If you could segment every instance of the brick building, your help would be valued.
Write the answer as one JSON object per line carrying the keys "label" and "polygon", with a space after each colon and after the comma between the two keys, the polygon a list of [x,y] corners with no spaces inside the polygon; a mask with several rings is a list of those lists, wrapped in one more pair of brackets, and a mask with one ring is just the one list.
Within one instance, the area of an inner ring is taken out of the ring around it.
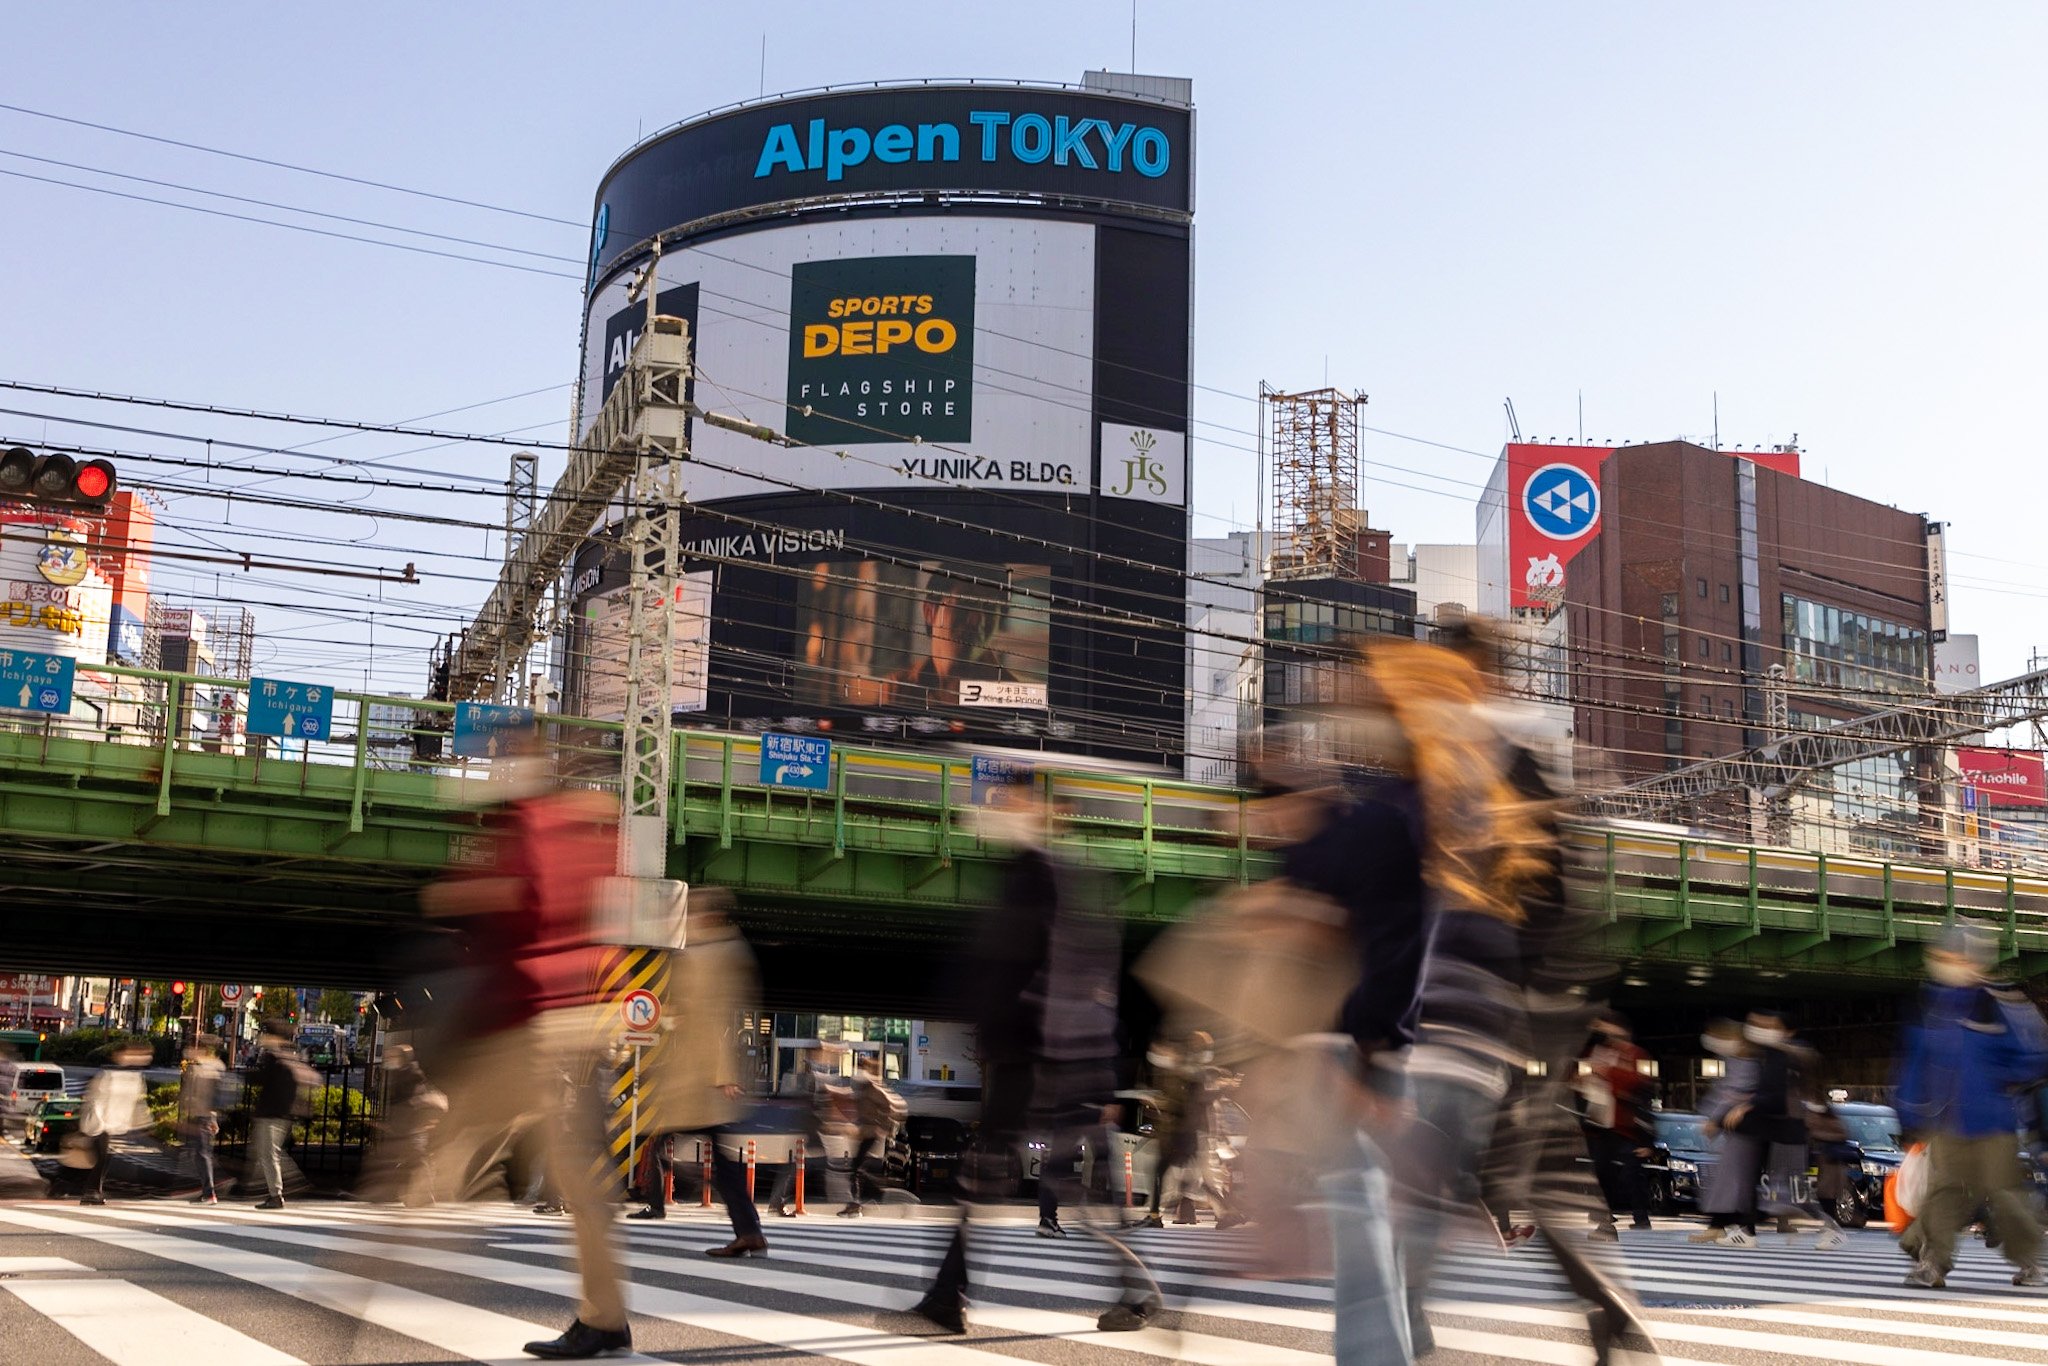
{"label": "brick building", "polygon": [[[1761,743],[1779,727],[1821,726],[1929,689],[1932,646],[1926,518],[1689,443],[1677,441],[1618,448],[1599,469],[1600,528],[1571,561],[1565,585],[1581,773],[1631,780]],[[1818,779],[1805,798],[1808,819],[1854,834],[1853,847],[1884,848],[1912,827],[1919,783],[1911,755],[1847,767]]]}

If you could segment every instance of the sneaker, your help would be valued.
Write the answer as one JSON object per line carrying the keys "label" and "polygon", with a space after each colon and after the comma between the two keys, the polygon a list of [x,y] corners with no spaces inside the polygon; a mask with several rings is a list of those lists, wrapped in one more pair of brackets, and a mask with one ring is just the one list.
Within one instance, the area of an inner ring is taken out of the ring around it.
{"label": "sneaker", "polygon": [[1728,1230],[1724,1227],[1708,1227],[1689,1234],[1687,1238],[1688,1243],[1701,1245],[1719,1243],[1725,1240]]}
{"label": "sneaker", "polygon": [[836,1212],[838,1217],[853,1218],[861,1217],[863,1213],[862,1206],[858,1203],[850,1203]]}
{"label": "sneaker", "polygon": [[1726,1237],[1722,1240],[1725,1246],[1741,1248],[1753,1248],[1757,1246],[1757,1238],[1755,1234],[1743,1229],[1737,1228],[1727,1230]]}
{"label": "sneaker", "polygon": [[203,1194],[190,1197],[188,1202],[198,1205],[218,1205],[218,1199],[216,1195]]}
{"label": "sneaker", "polygon": [[1517,1225],[1511,1227],[1500,1235],[1504,1249],[1511,1250],[1527,1244],[1533,1240],[1538,1229],[1532,1225]]}
{"label": "sneaker", "polygon": [[1928,1262],[1919,1260],[1906,1277],[1904,1282],[1908,1287],[1931,1288],[1945,1288],[1945,1274]]}
{"label": "sneaker", "polygon": [[631,1220],[665,1220],[665,1210],[657,1210],[650,1206],[628,1213],[625,1217]]}
{"label": "sneaker", "polygon": [[2048,1277],[2039,1266],[2031,1266],[2018,1271],[2013,1275],[2012,1282],[2015,1286],[2040,1287],[2048,1284]]}
{"label": "sneaker", "polygon": [[1228,1212],[1219,1216],[1216,1225],[1217,1230],[1227,1230],[1242,1226],[1250,1221],[1247,1216],[1233,1212]]}
{"label": "sneaker", "polygon": [[1845,1246],[1848,1240],[1840,1228],[1823,1228],[1816,1245],[1817,1250],[1835,1250]]}
{"label": "sneaker", "polygon": [[780,1217],[787,1218],[792,1218],[797,1217],[797,1212],[792,1205],[782,1205],[777,1207],[777,1213]]}
{"label": "sneaker", "polygon": [[79,1202],[81,1206],[103,1206],[107,1203],[103,1196],[90,1194],[81,1198]]}
{"label": "sneaker", "polygon": [[1597,1225],[1588,1232],[1588,1239],[1595,1241],[1619,1241],[1618,1229],[1612,1222],[1604,1224]]}
{"label": "sneaker", "polygon": [[1036,1231],[1038,1237],[1061,1239],[1067,1237],[1067,1232],[1060,1224],[1056,1218],[1039,1220]]}
{"label": "sneaker", "polygon": [[1161,1229],[1165,1226],[1161,1214],[1153,1212],[1127,1226],[1132,1228]]}
{"label": "sneaker", "polygon": [[280,1210],[285,1208],[285,1202],[279,1197],[270,1197],[259,1203],[254,1207],[258,1210]]}
{"label": "sneaker", "polygon": [[562,1215],[568,1213],[565,1205],[559,1202],[543,1202],[534,1206],[532,1212],[539,1215]]}

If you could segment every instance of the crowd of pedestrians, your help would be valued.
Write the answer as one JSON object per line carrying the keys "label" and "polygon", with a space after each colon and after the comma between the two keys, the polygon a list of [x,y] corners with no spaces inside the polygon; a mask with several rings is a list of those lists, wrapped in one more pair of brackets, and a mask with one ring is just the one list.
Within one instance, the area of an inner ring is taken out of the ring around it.
{"label": "crowd of pedestrians", "polygon": [[[1610,969],[1586,944],[1597,915],[1568,894],[1558,817],[1562,797],[1514,705],[1495,694],[1498,641],[1477,621],[1441,645],[1390,641],[1366,651],[1338,701],[1262,738],[1246,837],[1276,854],[1275,877],[1216,896],[1131,962],[1102,876],[1062,853],[1071,815],[1028,784],[1000,790],[981,832],[1007,859],[1000,896],[943,980],[976,1032],[983,1112],[962,1168],[960,1217],[916,1314],[948,1334],[968,1330],[978,1206],[1009,1188],[1026,1139],[1042,1144],[1037,1233],[1094,1240],[1114,1299],[1097,1324],[1109,1333],[1146,1327],[1172,1309],[1131,1231],[1199,1221],[1249,1227],[1238,1269],[1265,1276],[1329,1276],[1335,1289],[1334,1355],[1345,1366],[1399,1366],[1434,1350],[1427,1303],[1447,1240],[1491,1228],[1503,1254],[1552,1257],[1584,1303],[1597,1359],[1657,1351],[1618,1260],[1625,1242],[1652,1226],[1657,1068],[1606,996]],[[364,1193],[410,1204],[467,1198],[501,1181],[573,1221],[582,1297],[568,1329],[525,1350],[543,1358],[584,1358],[632,1347],[603,1132],[616,1060],[598,981],[597,885],[615,866],[612,814],[593,792],[560,781],[536,747],[506,760],[492,862],[435,884],[424,907],[442,929],[435,983],[461,1024],[421,1030],[432,1065],[401,1044],[383,1057],[387,1111]],[[2023,993],[1996,980],[1997,938],[1960,924],[1926,954],[1931,977],[1902,1047],[1897,1110],[1926,1178],[1901,1246],[1913,1259],[1910,1285],[1941,1288],[1962,1231],[1980,1219],[2024,1286],[2041,1285],[2040,1230],[2018,1153],[2021,1104],[2048,1080],[2048,1027]],[[761,997],[756,963],[722,896],[697,890],[661,1004],[665,1033],[638,1078],[641,1221],[667,1217],[677,1135],[697,1135],[733,1234],[712,1258],[759,1259],[770,1251],[737,1140],[752,1074],[740,1021]],[[1811,1225],[1823,1250],[1845,1242],[1833,1217],[1845,1132],[1824,1097],[1824,1062],[1780,1010],[1709,1024],[1699,1045],[1721,1064],[1700,1108],[1715,1148],[1700,1187],[1698,1243],[1753,1248],[1764,1229]],[[885,1194],[879,1177],[906,1110],[874,1054],[805,1057],[788,1080],[810,1159],[822,1164],[829,1135],[850,1149],[843,1217],[857,1218]],[[246,1180],[283,1207],[283,1148],[311,1083],[282,1020],[257,1040]],[[1156,1164],[1144,1213],[1091,1203],[1082,1171],[1111,1151],[1109,1105],[1138,1057],[1157,1091]],[[100,1202],[112,1139],[147,1122],[138,1059],[124,1058],[93,1081],[83,1126],[94,1156],[85,1199]],[[188,1055],[181,1116],[203,1201],[213,1201],[222,1071],[203,1037]],[[1248,1123],[1241,1147],[1225,1149],[1216,1119],[1226,1093]],[[779,1215],[794,1216],[795,1164],[767,1198]],[[520,1180],[526,1149],[539,1149],[545,1180]],[[1157,1019],[1151,1040],[1126,1035],[1129,1018]]]}

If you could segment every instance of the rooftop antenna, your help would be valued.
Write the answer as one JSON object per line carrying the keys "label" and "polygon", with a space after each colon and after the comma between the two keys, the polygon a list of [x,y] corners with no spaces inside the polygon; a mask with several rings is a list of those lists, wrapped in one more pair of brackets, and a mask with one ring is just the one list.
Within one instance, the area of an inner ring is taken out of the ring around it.
{"label": "rooftop antenna", "polygon": [[1136,56],[1137,36],[1138,0],[1132,0],[1131,13],[1131,43],[1130,70],[1134,75],[1137,70]]}
{"label": "rooftop antenna", "polygon": [[765,30],[761,38],[760,61],[759,96],[765,99],[765,71],[767,40]]}
{"label": "rooftop antenna", "polygon": [[1503,402],[1512,440],[1518,443],[1523,439],[1514,407],[1511,398],[1506,398]]}
{"label": "rooftop antenna", "polygon": [[1577,391],[1577,441],[1580,446],[1584,446],[1583,397],[1583,388]]}
{"label": "rooftop antenna", "polygon": [[1719,435],[1718,414],[1718,391],[1713,391],[1713,448],[1717,451],[1721,449],[1721,443]]}

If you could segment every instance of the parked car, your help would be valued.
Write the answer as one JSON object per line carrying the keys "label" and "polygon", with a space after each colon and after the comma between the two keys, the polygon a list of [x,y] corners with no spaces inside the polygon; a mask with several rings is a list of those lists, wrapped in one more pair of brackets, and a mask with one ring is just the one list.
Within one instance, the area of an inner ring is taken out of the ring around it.
{"label": "parked car", "polygon": [[899,1080],[890,1082],[891,1087],[903,1099],[911,1116],[933,1116],[972,1124],[981,1118],[983,1095],[980,1082]]}
{"label": "parked car", "polygon": [[62,1098],[65,1092],[65,1073],[62,1067],[51,1062],[0,1062],[0,1111],[7,1118],[25,1121],[41,1102],[51,1098]]}
{"label": "parked car", "polygon": [[53,1153],[57,1151],[63,1136],[78,1131],[84,1100],[59,1096],[41,1101],[26,1117],[23,1144],[28,1151],[38,1153]]}
{"label": "parked car", "polygon": [[939,1116],[913,1114],[906,1123],[900,1137],[906,1151],[906,1185],[921,1197],[955,1189],[963,1158],[971,1140],[971,1130],[964,1121]]}
{"label": "parked car", "polygon": [[1842,1194],[1836,1199],[1835,1218],[1845,1227],[1856,1228],[1883,1217],[1883,1188],[1885,1180],[1902,1162],[1905,1154],[1900,1139],[1901,1125],[1895,1109],[1877,1104],[1839,1102],[1832,1107],[1848,1131],[1847,1146],[1850,1152]]}
{"label": "parked car", "polygon": [[1659,1111],[1654,1117],[1653,1157],[1643,1165],[1651,1187],[1652,1206],[1658,1213],[1667,1214],[1698,1208],[1703,1178],[1716,1159],[1706,1128],[1706,1118],[1698,1113]]}

